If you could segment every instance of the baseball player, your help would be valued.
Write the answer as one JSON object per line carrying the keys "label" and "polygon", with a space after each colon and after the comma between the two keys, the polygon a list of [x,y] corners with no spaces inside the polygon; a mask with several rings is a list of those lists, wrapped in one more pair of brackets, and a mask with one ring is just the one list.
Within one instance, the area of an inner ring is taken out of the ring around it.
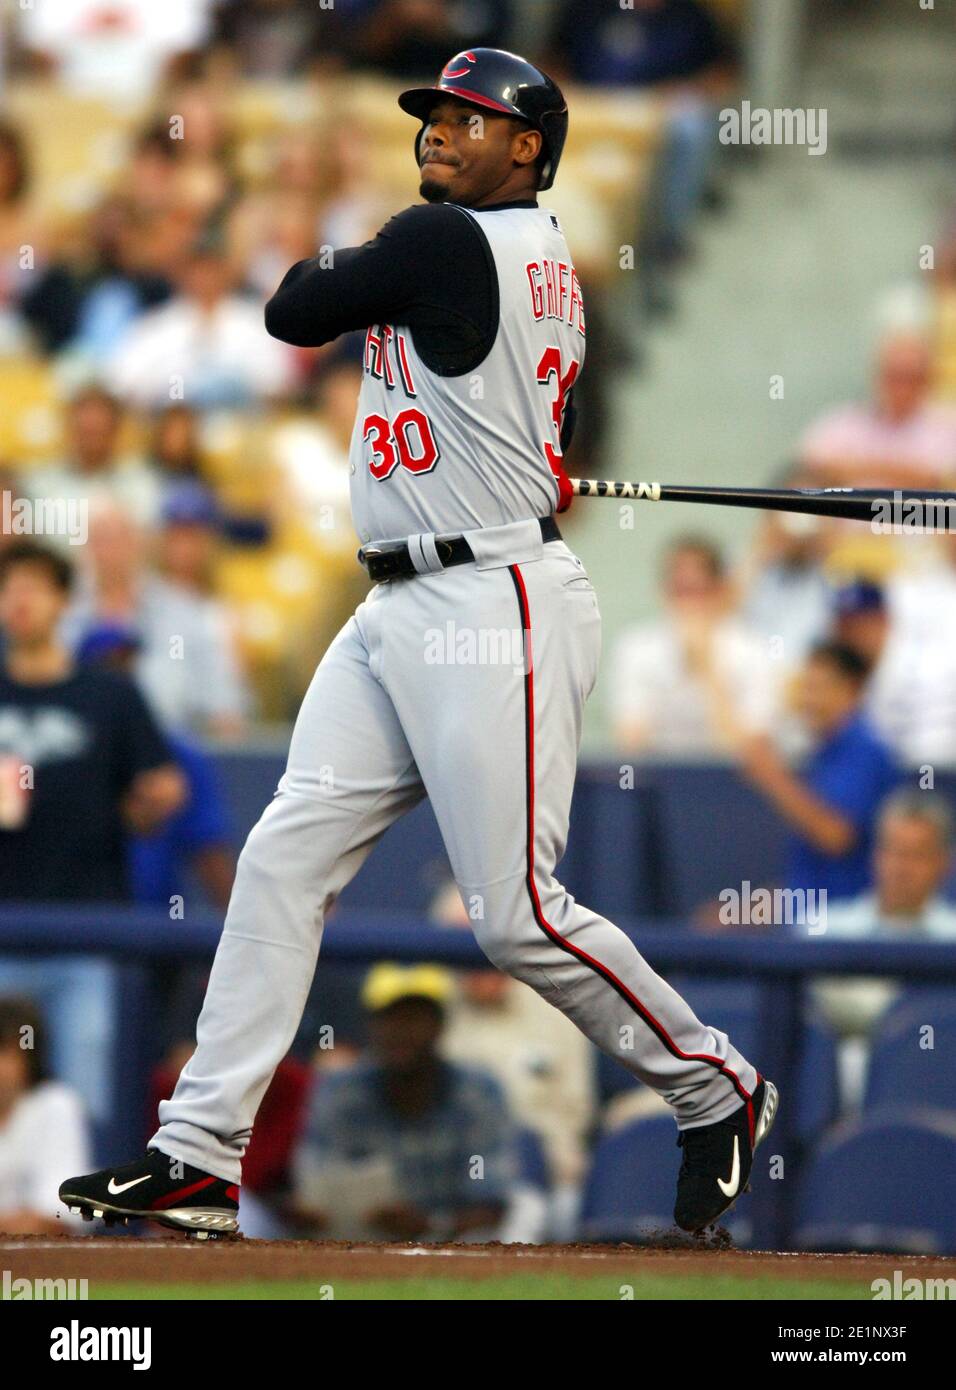
{"label": "baseball player", "polygon": [[477,938],[492,962],[533,988],[673,1106],[683,1152],[675,1209],[677,1225],[696,1233],[715,1221],[748,1185],[754,1150],[773,1122],[778,1095],[722,1033],[704,1025],[618,928],[571,897],[553,875],[565,847],[584,705],[597,679],[600,639],[598,600],[583,565],[562,540],[555,518],[572,500],[561,460],[573,426],[572,392],[584,359],[586,324],[580,287],[558,218],[537,199],[555,180],[568,125],[567,105],[555,81],[520,56],[477,48],[453,56],[433,87],[407,90],[398,103],[422,123],[414,142],[423,202],[398,214],[367,244],[293,266],[265,310],[268,331],[289,343],[315,347],[351,330],[366,329],[364,371],[350,456],[352,514],[373,588],[324,655],[302,705],[277,793],[246,841],[197,1030],[197,1044],[143,1158],[63,1183],[59,1196],[72,1210],[109,1220],[144,1217],[203,1236],[236,1232],[241,1164],[260,1100],[296,1033],[315,969],[325,913],[391,823],[428,795]]}

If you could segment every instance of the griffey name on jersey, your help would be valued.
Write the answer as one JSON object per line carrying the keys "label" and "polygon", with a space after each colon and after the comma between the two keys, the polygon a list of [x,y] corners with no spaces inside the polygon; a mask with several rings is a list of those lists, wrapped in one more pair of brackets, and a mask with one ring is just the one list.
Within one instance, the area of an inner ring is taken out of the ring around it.
{"label": "griffey name on jersey", "polygon": [[577,275],[573,267],[563,262],[546,258],[540,261],[529,262],[525,268],[530,288],[532,313],[535,320],[559,320],[576,329],[583,338],[585,334],[585,321],[583,300]]}

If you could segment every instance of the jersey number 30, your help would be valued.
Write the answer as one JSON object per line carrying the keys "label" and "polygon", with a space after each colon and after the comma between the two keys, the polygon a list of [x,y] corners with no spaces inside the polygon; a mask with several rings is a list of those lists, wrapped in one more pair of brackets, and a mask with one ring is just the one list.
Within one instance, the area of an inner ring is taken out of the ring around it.
{"label": "jersey number 30", "polygon": [[369,466],[372,476],[378,480],[386,479],[398,465],[415,474],[426,473],[435,467],[440,455],[428,417],[418,407],[408,407],[399,412],[391,422],[382,414],[369,414],[364,421],[364,441],[371,440],[372,456]]}
{"label": "jersey number 30", "polygon": [[[373,413],[366,416],[363,425],[363,440],[371,444],[370,474],[377,480],[388,478],[399,465],[413,474],[423,474],[432,470],[441,456],[427,415],[416,407],[406,407],[390,421],[384,415]],[[542,386],[554,382],[555,388],[551,414],[556,433],[560,434],[568,394],[577,375],[579,363],[574,359],[563,373],[560,349],[552,346],[547,348],[537,366],[536,379]],[[560,478],[561,453],[552,442],[546,441],[543,445],[545,455],[553,471]]]}

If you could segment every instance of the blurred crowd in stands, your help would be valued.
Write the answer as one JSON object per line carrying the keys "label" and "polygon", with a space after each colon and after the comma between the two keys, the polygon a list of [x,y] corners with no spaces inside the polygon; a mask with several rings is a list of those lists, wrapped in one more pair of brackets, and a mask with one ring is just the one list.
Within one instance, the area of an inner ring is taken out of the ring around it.
{"label": "blurred crowd in stands", "polygon": [[[292,718],[321,652],[366,590],[348,514],[348,450],[362,361],[362,340],[293,350],[265,334],[261,307],[292,262],[365,239],[416,195],[409,123],[393,104],[400,83],[428,78],[463,44],[518,46],[532,22],[512,0],[167,0],[45,0],[7,13],[0,122],[0,487],[5,519],[39,515],[50,500],[78,505],[84,535],[30,536],[30,525],[0,525],[0,900],[181,905],[192,883],[216,912],[228,903],[237,846],[209,741],[244,741],[260,723]],[[848,937],[956,939],[952,814],[933,773],[956,768],[956,536],[875,535],[869,526],[768,513],[745,554],[727,554],[704,533],[678,537],[662,559],[659,616],[621,633],[602,680],[616,758],[730,762],[790,829],[785,888],[828,892],[827,931]],[[365,976],[327,966],[300,1039],[267,1093],[246,1165],[243,1224],[248,1233],[527,1239],[568,1235],[604,1097],[590,1046],[559,1013],[498,972],[380,965]],[[598,472],[607,385],[632,363],[615,327],[621,245],[636,245],[645,294],[633,296],[634,313],[661,306],[690,249],[697,218],[723,196],[713,113],[737,81],[736,4],[638,0],[631,7],[559,0],[536,10],[536,52],[576,98],[559,207],[588,297],[589,345],[571,473]],[[62,1230],[51,1196],[63,1174],[82,1171],[110,1104],[115,968],[107,957],[0,957],[0,1230]],[[956,487],[956,223],[944,230],[929,288],[905,296],[876,349],[870,398],[834,408],[811,425],[774,483],[791,486]],[[841,1040],[844,1107],[861,1103],[867,1039],[895,997],[893,981],[822,981],[815,1002]],[[143,1105],[143,1135],[191,1049],[203,973],[180,969],[164,981],[165,1053]],[[468,926],[453,883],[432,904],[436,921]],[[695,928],[720,929],[716,904],[701,903]]]}
{"label": "blurred crowd in stands", "polygon": [[[659,617],[624,630],[613,655],[608,694],[616,744],[622,752],[673,759],[729,759],[794,832],[787,886],[827,891],[834,900],[862,892],[872,884],[870,853],[879,807],[899,781],[932,788],[934,772],[956,767],[956,533],[939,529],[934,515],[907,515],[902,503],[885,525],[767,512],[749,552],[731,559],[705,535],[686,534],[672,542],[663,559]],[[911,329],[895,331],[878,346],[872,400],[837,408],[809,427],[782,482],[792,486],[880,488],[891,499],[896,489],[945,490],[956,482],[956,408],[938,399],[929,342]]]}

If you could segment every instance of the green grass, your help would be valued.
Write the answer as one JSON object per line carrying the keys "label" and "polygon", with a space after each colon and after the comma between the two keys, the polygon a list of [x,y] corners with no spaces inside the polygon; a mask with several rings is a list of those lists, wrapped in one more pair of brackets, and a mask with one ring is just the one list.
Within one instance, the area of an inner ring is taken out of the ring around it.
{"label": "green grass", "polygon": [[622,1300],[621,1285],[632,1286],[634,1300],[869,1300],[872,1296],[868,1285],[842,1281],[776,1280],[699,1275],[675,1276],[583,1276],[556,1274],[528,1275],[524,1274],[482,1279],[459,1279],[448,1277],[399,1278],[364,1281],[348,1279],[330,1281],[234,1282],[219,1284],[160,1284],[134,1283],[102,1284],[91,1281],[89,1298],[103,1300],[328,1300],[330,1288],[336,1301],[506,1301],[529,1300],[545,1301]]}

